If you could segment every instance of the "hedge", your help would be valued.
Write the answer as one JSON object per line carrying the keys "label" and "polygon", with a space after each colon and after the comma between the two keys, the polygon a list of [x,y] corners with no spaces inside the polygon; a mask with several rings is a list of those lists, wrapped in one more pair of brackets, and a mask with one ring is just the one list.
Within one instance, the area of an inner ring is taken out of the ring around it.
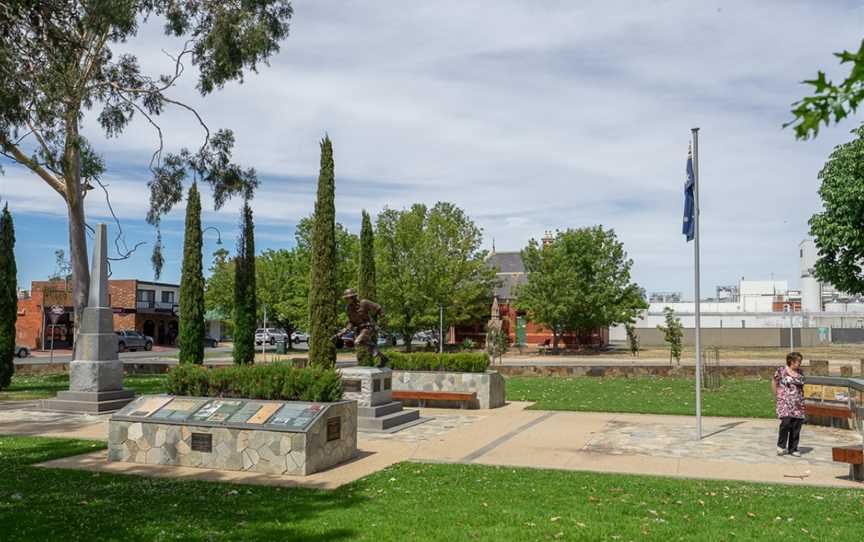
{"label": "hedge", "polygon": [[334,402],[342,399],[342,389],[340,376],[335,370],[316,367],[298,368],[282,362],[262,365],[242,365],[209,369],[199,365],[187,364],[178,365],[168,373],[168,392],[175,395],[227,397],[274,400],[290,400],[320,402]]}
{"label": "hedge", "polygon": [[388,359],[388,367],[394,370],[407,370],[479,373],[485,372],[489,364],[489,357],[484,353],[437,353],[427,352],[405,353],[388,351],[386,355]]}

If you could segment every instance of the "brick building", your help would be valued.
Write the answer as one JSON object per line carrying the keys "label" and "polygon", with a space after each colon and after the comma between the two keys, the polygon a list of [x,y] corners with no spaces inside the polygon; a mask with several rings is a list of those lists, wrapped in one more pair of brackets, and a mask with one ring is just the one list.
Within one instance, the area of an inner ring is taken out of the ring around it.
{"label": "brick building", "polygon": [[[176,339],[179,326],[178,317],[179,285],[133,280],[109,280],[109,295],[114,314],[114,330],[133,329],[152,337],[156,345],[172,345]],[[29,296],[19,296],[16,329],[17,343],[33,349],[47,349],[51,347],[52,334],[54,349],[71,348],[73,339],[74,317],[71,296],[71,284],[62,280],[52,281],[33,281]],[[52,322],[52,307],[57,307],[56,322]]]}
{"label": "brick building", "polygon": [[[527,276],[520,252],[493,252],[488,257],[486,263],[497,270],[498,283],[492,295],[498,300],[499,313],[503,322],[502,329],[509,335],[511,344],[539,345],[552,340],[553,333],[541,325],[530,321],[525,312],[516,309],[514,304],[519,286],[527,282]],[[602,346],[608,343],[608,329],[599,328],[580,334],[569,332],[564,334],[559,341],[559,348],[573,348],[579,346]],[[469,338],[481,345],[485,340],[485,323],[472,326],[459,326],[450,335],[457,343]]]}

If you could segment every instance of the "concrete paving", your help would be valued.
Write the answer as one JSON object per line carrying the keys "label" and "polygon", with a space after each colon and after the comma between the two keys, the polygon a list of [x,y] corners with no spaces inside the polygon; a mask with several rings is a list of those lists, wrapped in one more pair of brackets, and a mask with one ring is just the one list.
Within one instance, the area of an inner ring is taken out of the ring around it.
{"label": "concrete paving", "polygon": [[[602,413],[555,412],[526,409],[531,403],[514,402],[495,410],[421,409],[421,415],[431,421],[393,434],[359,434],[358,441],[359,455],[354,460],[308,477],[270,476],[252,473],[108,462],[104,451],[46,462],[39,466],[229,482],[332,489],[402,461],[446,462],[604,472],[824,486],[864,488],[864,484],[848,479],[848,466],[831,461],[831,446],[861,443],[861,437],[853,431],[805,425],[801,440],[802,458],[775,455],[776,421],[739,418],[703,418],[703,441],[695,440],[695,421],[693,417]],[[64,415],[40,412],[30,403],[4,404],[0,410],[0,434],[24,434],[105,440],[107,436],[107,416]]]}

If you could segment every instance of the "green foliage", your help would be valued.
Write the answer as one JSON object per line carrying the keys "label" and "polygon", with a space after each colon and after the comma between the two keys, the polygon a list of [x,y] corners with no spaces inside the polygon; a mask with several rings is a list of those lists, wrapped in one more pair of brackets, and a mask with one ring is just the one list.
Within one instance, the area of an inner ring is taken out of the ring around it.
{"label": "green foliage", "polygon": [[555,239],[544,245],[532,239],[521,254],[528,276],[528,282],[518,289],[516,306],[530,314],[531,320],[551,330],[553,334],[553,348],[557,350],[560,337],[567,331],[586,332],[590,330],[632,321],[647,305],[642,297],[642,289],[631,281],[630,271],[633,263],[618,240],[613,230],[595,226],[558,232]]}
{"label": "green foliage", "polygon": [[452,353],[417,352],[410,353],[394,352],[387,352],[388,366],[394,370],[434,371],[480,373],[485,372],[489,365],[489,357],[484,353],[472,353],[468,352]]}
{"label": "green foliage", "polygon": [[[97,181],[107,166],[82,132],[87,112],[109,138],[118,136],[129,126],[136,114],[146,118],[156,131],[160,143],[150,163],[154,178],[148,183],[151,193],[149,221],[155,225],[182,197],[182,183],[188,172],[212,187],[217,209],[232,195],[246,194],[258,184],[253,170],[230,163],[234,142],[231,130],[204,130],[204,140],[197,150],[162,154],[169,131],[160,124],[160,116],[181,110],[193,122],[205,124],[191,106],[178,101],[174,91],[184,72],[197,73],[197,91],[204,96],[232,81],[242,81],[245,74],[260,67],[279,50],[279,43],[287,37],[293,10],[288,0],[254,0],[239,2],[215,2],[207,0],[86,1],[3,2],[0,23],[0,141],[0,151],[28,169],[60,195],[70,212],[70,252],[74,274],[83,274],[80,264],[86,261],[86,247],[83,238],[84,214],[81,198],[82,180]],[[129,44],[137,35],[141,21],[164,18],[164,33],[185,46],[165,59],[164,74],[145,73]],[[152,259],[158,277],[163,259],[157,242]]]}
{"label": "green foliage", "polygon": [[254,362],[255,350],[255,333],[257,325],[256,315],[257,311],[256,278],[253,217],[248,198],[244,204],[242,212],[241,235],[238,241],[237,255],[235,262],[234,315],[233,358],[236,364],[248,364]]}
{"label": "green foliage", "polygon": [[209,396],[272,400],[290,400],[320,402],[331,402],[340,401],[342,394],[341,379],[338,373],[333,369],[319,367],[297,368],[281,362],[262,365],[240,365],[210,369],[194,365],[178,365],[169,372],[167,385],[169,394],[204,397]]}
{"label": "green foliage", "polygon": [[361,299],[366,299],[376,301],[377,299],[375,268],[374,234],[370,216],[364,209],[362,215],[358,272],[358,294]]}
{"label": "green foliage", "polygon": [[509,347],[509,337],[500,326],[489,326],[485,338],[485,349],[491,360],[500,359],[507,351]]}
{"label": "green foliage", "polygon": [[844,51],[833,55],[839,58],[841,64],[852,63],[849,75],[840,83],[827,79],[825,73],[818,71],[815,79],[803,81],[803,84],[810,85],[815,93],[794,103],[792,111],[794,118],[783,127],[792,126],[797,139],[807,139],[818,135],[820,124],[830,125],[832,121],[836,123],[856,112],[858,107],[864,98],[864,42],[863,40],[857,52]]}
{"label": "green foliage", "polygon": [[835,148],[819,175],[821,182],[819,192],[823,205],[822,212],[814,214],[810,220],[810,234],[814,237],[819,256],[815,266],[815,274],[820,280],[833,285],[840,290],[857,295],[864,294],[864,270],[861,265],[864,258],[864,181],[864,125],[852,132],[857,138]]}
{"label": "green foliage", "polygon": [[335,367],[336,355],[336,347],[331,338],[339,329],[336,305],[339,296],[337,292],[335,214],[334,193],[335,189],[334,166],[331,141],[326,136],[321,143],[321,160],[311,244],[311,262],[309,294],[309,364],[327,367]]}
{"label": "green foliage", "polygon": [[419,203],[401,211],[386,209],[378,216],[375,243],[377,289],[379,300],[388,317],[388,329],[401,337],[409,349],[411,339],[418,330],[437,328],[439,323],[439,304],[444,304],[445,322],[454,325],[485,320],[495,280],[495,271],[485,264],[486,253],[480,250],[482,232],[463,211],[451,203],[439,202],[430,209]]}
{"label": "green foliage", "polygon": [[206,280],[204,296],[206,311],[216,311],[224,315],[233,323],[234,312],[235,260],[228,257],[229,251],[221,247],[213,255],[213,262],[209,268],[210,274]]}
{"label": "green foliage", "polygon": [[683,326],[679,318],[676,317],[673,309],[665,306],[664,311],[665,326],[658,325],[657,329],[664,333],[664,339],[670,348],[670,365],[672,364],[673,358],[679,366],[682,352]]}
{"label": "green foliage", "polygon": [[625,326],[625,330],[628,342],[628,346],[633,357],[638,357],[640,349],[640,343],[639,338],[634,325],[631,323],[627,323]]}
{"label": "green foliage", "polygon": [[203,363],[204,355],[203,341],[205,333],[204,314],[205,310],[202,253],[201,205],[197,184],[193,183],[189,190],[187,201],[183,257],[180,289],[179,326],[179,363]]}
{"label": "green foliage", "polygon": [[308,280],[308,272],[302,273],[309,268],[299,261],[299,254],[296,250],[267,250],[256,258],[256,278],[259,308],[259,319],[263,319],[263,306],[267,306],[268,327],[283,328],[289,334],[299,328],[298,322],[306,321],[306,300],[301,295],[307,291],[305,284]]}
{"label": "green foliage", "polygon": [[472,350],[476,349],[477,345],[475,341],[469,338],[465,338],[459,346],[460,350]]}
{"label": "green foliage", "polygon": [[16,334],[17,306],[17,269],[14,251],[15,241],[15,235],[13,219],[6,205],[0,216],[0,390],[9,386],[14,372],[14,365]]}

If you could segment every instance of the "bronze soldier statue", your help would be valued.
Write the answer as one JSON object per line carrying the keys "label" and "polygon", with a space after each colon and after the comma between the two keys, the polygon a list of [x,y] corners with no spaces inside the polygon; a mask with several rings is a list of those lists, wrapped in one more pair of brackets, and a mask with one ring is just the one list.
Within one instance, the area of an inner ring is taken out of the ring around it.
{"label": "bronze soldier statue", "polygon": [[377,346],[374,333],[377,329],[377,321],[383,321],[385,315],[380,305],[366,299],[360,300],[355,290],[349,287],[342,297],[347,300],[346,310],[348,317],[348,325],[334,336],[334,341],[352,329],[356,334],[354,341],[355,353],[361,347],[368,348],[373,358],[377,358],[376,367],[386,367],[387,359]]}

